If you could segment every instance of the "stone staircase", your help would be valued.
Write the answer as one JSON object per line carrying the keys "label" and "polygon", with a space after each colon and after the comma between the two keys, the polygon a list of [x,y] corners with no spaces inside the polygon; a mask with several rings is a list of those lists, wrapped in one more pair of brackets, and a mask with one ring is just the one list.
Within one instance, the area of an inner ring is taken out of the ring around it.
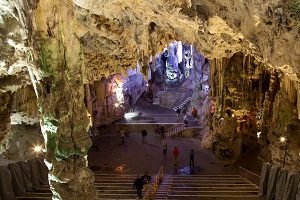
{"label": "stone staircase", "polygon": [[193,90],[189,89],[184,96],[180,99],[174,104],[172,109],[173,109],[175,112],[178,108],[182,110],[184,106],[188,104],[188,103],[191,99],[192,93],[193,95]]}
{"label": "stone staircase", "polygon": [[154,199],[159,200],[165,200],[167,196],[169,191],[170,191],[170,189],[172,182],[173,176],[168,174],[165,174],[161,183],[159,186],[158,190],[157,191]]}
{"label": "stone staircase", "polygon": [[[136,190],[133,190],[133,185],[136,175],[124,174],[103,174],[95,173],[95,181],[94,186],[97,191],[99,200],[132,200],[137,198]],[[19,196],[15,199],[22,200],[50,200],[52,196],[49,186],[44,186],[38,189],[33,192],[27,192],[25,195]],[[143,188],[142,194],[144,195],[147,188],[149,184],[144,186],[144,190]]]}
{"label": "stone staircase", "polygon": [[182,175],[177,175],[172,178],[170,189],[167,195],[167,200],[174,200],[187,199],[191,200],[195,199],[208,200],[256,200],[260,199],[258,195],[258,187],[238,175]]}
{"label": "stone staircase", "polygon": [[[185,199],[192,200],[196,199],[207,200],[259,200],[258,191],[258,187],[245,179],[238,175],[177,175],[165,174],[162,181],[159,186],[153,199],[160,200],[181,200]],[[103,174],[95,173],[95,181],[94,185],[98,193],[98,200],[122,200],[137,199],[136,191],[132,189],[133,183],[137,175],[123,174]],[[43,187],[37,188],[35,192],[29,192],[25,195],[21,197],[17,197],[17,199],[30,200],[28,199],[37,200],[50,200],[52,195],[48,186],[41,186]],[[148,186],[147,184],[143,191],[143,197],[148,188]],[[143,199],[149,199],[148,197]]]}
{"label": "stone staircase", "polygon": [[[95,181],[94,185],[98,193],[98,199],[101,200],[114,200],[119,199],[117,200],[126,199],[136,199],[137,197],[136,190],[133,190],[133,184],[136,177],[136,175],[122,174],[97,174],[96,172],[95,177]],[[143,196],[145,194],[145,190],[147,190],[147,186],[144,186],[144,188],[142,192]]]}

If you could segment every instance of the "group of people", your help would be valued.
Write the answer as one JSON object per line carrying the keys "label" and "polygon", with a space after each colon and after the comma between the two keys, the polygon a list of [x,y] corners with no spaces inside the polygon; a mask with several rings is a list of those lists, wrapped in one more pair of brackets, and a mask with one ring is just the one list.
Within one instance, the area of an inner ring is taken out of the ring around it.
{"label": "group of people", "polygon": [[134,180],[133,189],[136,189],[137,191],[137,196],[140,198],[142,198],[142,190],[145,184],[149,184],[151,180],[151,176],[150,176],[146,174],[145,175],[141,177],[137,176],[138,177]]}
{"label": "group of people", "polygon": [[[172,152],[173,156],[174,164],[174,166],[177,166],[178,162],[178,157],[180,152],[179,151],[177,147],[178,146],[175,146]],[[190,169],[192,170],[194,167],[194,151],[192,148],[189,153],[189,161]],[[162,146],[163,152],[163,156],[166,157],[167,153],[168,146],[167,145],[166,141],[163,141]]]}
{"label": "group of people", "polygon": [[[178,162],[179,151],[177,147],[178,146],[175,146],[172,153],[173,153],[174,166],[177,166]],[[192,148],[189,153],[189,165],[191,170],[194,169],[194,151]]]}
{"label": "group of people", "polygon": [[[197,110],[194,106],[193,109],[191,111],[191,116],[194,118],[194,122],[198,121],[197,120],[198,111]],[[184,114],[183,119],[185,125],[187,126],[188,122],[188,116],[185,110],[183,113]],[[177,108],[176,111],[177,115],[177,119],[179,119],[180,112],[181,112],[180,108]]]}

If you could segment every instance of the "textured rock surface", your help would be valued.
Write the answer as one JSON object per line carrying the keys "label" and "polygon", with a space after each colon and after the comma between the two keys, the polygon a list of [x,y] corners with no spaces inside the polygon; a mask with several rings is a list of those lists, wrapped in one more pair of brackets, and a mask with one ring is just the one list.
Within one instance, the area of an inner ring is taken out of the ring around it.
{"label": "textured rock surface", "polygon": [[[240,53],[238,53],[229,59],[215,60],[210,62],[211,66],[211,78],[212,94],[216,102],[216,108],[211,114],[211,135],[206,136],[204,141],[205,147],[212,148],[216,155],[222,158],[233,158],[235,154],[230,152],[230,148],[234,145],[229,141],[234,141],[239,136],[242,141],[236,140],[235,146],[240,145],[237,149],[241,149],[241,153],[258,147],[262,148],[260,156],[264,160],[281,165],[283,164],[285,143],[280,143],[280,137],[285,136],[288,142],[286,158],[286,166],[295,170],[299,170],[297,154],[299,157],[299,126],[300,122],[297,110],[295,106],[297,102],[297,92],[295,88],[295,82],[291,81],[281,70],[275,70],[264,65],[256,61],[253,57],[245,56]],[[224,124],[226,117],[237,119],[237,123],[232,121],[228,121]],[[225,148],[229,153],[225,154],[221,153]],[[235,124],[235,128],[228,129]],[[228,138],[232,140],[224,142]],[[259,133],[259,139],[256,137]]]}
{"label": "textured rock surface", "polygon": [[10,124],[11,106],[11,97],[9,92],[2,93],[2,91],[0,91],[0,100],[1,98],[0,105],[0,140],[2,141],[9,132],[10,128]]}
{"label": "textured rock surface", "polygon": [[[199,50],[208,58],[231,57],[234,53],[242,50],[253,55],[267,64],[275,66],[290,65],[299,72],[299,31],[299,23],[296,19],[295,14],[298,8],[294,5],[296,1],[292,0],[286,2],[280,1],[259,1],[245,2],[241,1],[205,0],[200,2],[196,1],[137,1],[133,0],[125,1],[118,0],[104,1],[88,0],[90,1],[73,0],[79,6],[77,14],[81,26],[78,32],[82,35],[84,40],[92,41],[89,45],[85,43],[89,50],[86,57],[89,62],[102,63],[100,68],[105,70],[105,65],[112,66],[129,66],[137,60],[153,55],[172,39],[182,40],[188,43],[194,43]],[[90,54],[93,49],[98,51]]]}
{"label": "textured rock surface", "polygon": [[[0,110],[1,114],[0,133],[2,138],[7,135],[10,125],[10,118],[12,93],[25,86],[32,80],[35,91],[39,97],[39,107],[41,111],[42,127],[47,146],[47,161],[52,164],[50,172],[55,198],[68,199],[78,199],[79,194],[81,199],[91,199],[91,190],[92,174],[87,170],[85,156],[90,144],[86,132],[88,121],[84,104],[84,83],[93,82],[117,73],[124,73],[127,68],[136,66],[136,62],[140,62],[143,74],[147,74],[149,58],[159,52],[171,41],[175,39],[193,44],[210,60],[213,67],[211,74],[212,96],[215,97],[216,109],[213,119],[223,117],[230,106],[229,114],[237,115],[237,123],[229,120],[227,125],[217,126],[217,136],[229,125],[231,131],[224,137],[226,141],[236,141],[236,134],[249,132],[251,138],[259,127],[262,132],[260,142],[265,150],[264,158],[279,164],[282,156],[278,139],[285,129],[289,143],[286,163],[298,169],[299,142],[300,94],[299,76],[300,70],[300,47],[299,30],[300,8],[297,0],[248,1],[216,0],[195,1],[191,0],[158,0],[154,1],[118,0],[74,0],[75,5],[70,1],[51,0],[35,1],[7,0],[1,1],[0,40],[1,47],[0,58]],[[228,147],[228,153],[228,157],[234,155]],[[236,56],[236,52],[243,52],[243,56]],[[260,116],[259,120],[253,119],[253,115]],[[219,145],[217,152],[222,149],[224,145]],[[33,21],[31,21],[30,13],[34,13]],[[35,67],[32,61],[37,61]],[[247,59],[251,60],[245,65]],[[238,128],[236,132],[234,126]]]}
{"label": "textured rock surface", "polygon": [[49,180],[53,194],[53,199],[96,199],[97,197],[93,189],[93,173],[88,169],[86,157],[87,152],[91,145],[91,141],[87,133],[88,123],[87,110],[84,104],[84,95],[83,74],[84,70],[82,52],[79,39],[74,32],[76,25],[73,9],[71,1],[52,1],[40,1],[34,13],[34,39],[33,43],[35,50],[35,59],[38,60],[38,66],[43,73],[49,77],[45,82],[41,82],[36,86],[45,85],[42,89],[38,91],[41,116],[41,128],[45,139],[46,151],[46,160],[49,164]]}

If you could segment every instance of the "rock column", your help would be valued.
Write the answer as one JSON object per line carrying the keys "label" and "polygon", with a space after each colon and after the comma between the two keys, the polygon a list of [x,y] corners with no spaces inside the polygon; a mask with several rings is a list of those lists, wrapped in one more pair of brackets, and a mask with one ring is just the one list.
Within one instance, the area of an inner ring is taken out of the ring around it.
{"label": "rock column", "polygon": [[2,141],[9,132],[10,130],[10,126],[11,104],[12,104],[10,92],[2,92],[0,89],[0,141]]}
{"label": "rock column", "polygon": [[47,81],[43,81],[44,85],[39,92],[39,106],[41,114],[41,126],[46,146],[46,160],[49,170],[49,180],[53,194],[53,199],[57,199],[88,200],[97,198],[93,189],[94,176],[87,166],[86,154],[91,145],[91,141],[87,133],[89,121],[87,115],[87,110],[84,104],[84,92],[83,75],[84,69],[82,52],[79,39],[75,33],[76,25],[76,19],[74,13],[74,6],[71,0],[44,0],[39,2],[35,11],[33,19],[34,29],[35,30],[33,43],[35,50],[35,56],[38,61],[39,67]]}

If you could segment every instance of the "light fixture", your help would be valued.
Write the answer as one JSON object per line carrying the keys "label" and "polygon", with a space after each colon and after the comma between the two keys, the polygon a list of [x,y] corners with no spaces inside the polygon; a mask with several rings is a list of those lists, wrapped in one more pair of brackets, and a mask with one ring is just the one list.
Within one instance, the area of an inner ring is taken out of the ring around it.
{"label": "light fixture", "polygon": [[37,144],[34,148],[34,152],[38,154],[41,153],[42,149],[42,146],[38,145]]}
{"label": "light fixture", "polygon": [[146,86],[148,87],[149,85],[147,82]]}
{"label": "light fixture", "polygon": [[261,131],[260,131],[258,132],[257,133],[257,138],[260,138]]}
{"label": "light fixture", "polygon": [[114,105],[117,109],[120,105],[120,104],[116,102]]}
{"label": "light fixture", "polygon": [[234,117],[234,114],[232,114],[232,117]]}
{"label": "light fixture", "polygon": [[283,143],[287,140],[286,139],[283,135],[281,138],[280,136],[280,142]]}
{"label": "light fixture", "polygon": [[125,119],[132,119],[130,118],[135,117],[139,114],[135,112],[130,112],[132,113],[125,113],[124,116]]}

